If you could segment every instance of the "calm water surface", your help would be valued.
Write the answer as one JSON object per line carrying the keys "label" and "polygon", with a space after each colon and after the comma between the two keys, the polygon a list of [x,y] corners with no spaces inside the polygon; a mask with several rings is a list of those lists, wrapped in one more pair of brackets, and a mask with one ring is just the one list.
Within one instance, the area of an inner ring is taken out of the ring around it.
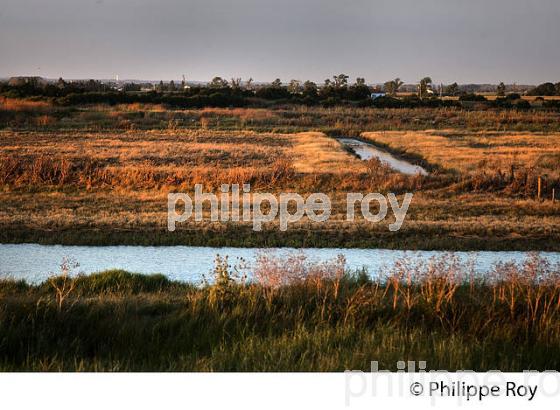
{"label": "calm water surface", "polygon": [[404,174],[411,175],[421,174],[422,175],[428,175],[428,172],[424,168],[396,158],[387,152],[381,150],[372,145],[359,140],[348,138],[340,138],[339,141],[345,145],[350,147],[362,160],[368,160],[375,157],[395,170]]}
{"label": "calm water surface", "polygon": [[[216,255],[229,256],[230,262],[235,263],[236,258],[245,258],[249,269],[260,249],[171,246],[150,247],[136,246],[105,246],[101,247],[22,244],[0,244],[0,275],[36,282],[43,281],[53,273],[58,273],[60,264],[64,257],[71,257],[80,264],[79,271],[86,274],[116,268],[146,274],[161,273],[172,279],[197,283],[212,270]],[[309,248],[301,251],[313,261],[323,261],[342,255],[346,257],[348,267],[353,270],[365,268],[373,278],[397,260],[405,256],[414,261],[425,261],[434,256],[446,255],[446,252],[430,251],[421,251],[417,252],[375,249],[323,249]],[[509,262],[522,263],[529,254],[523,252],[458,252],[454,254],[466,262],[472,261],[477,272],[483,273],[491,269],[494,264],[500,262]],[[560,262],[560,253],[541,253],[542,257],[555,264]],[[273,251],[280,256],[299,251],[295,249],[282,248]]]}

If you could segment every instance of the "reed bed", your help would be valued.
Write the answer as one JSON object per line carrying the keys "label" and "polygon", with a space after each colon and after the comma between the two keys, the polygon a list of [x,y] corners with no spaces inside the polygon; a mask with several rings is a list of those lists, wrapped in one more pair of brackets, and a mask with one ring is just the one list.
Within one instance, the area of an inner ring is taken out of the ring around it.
{"label": "reed bed", "polygon": [[256,187],[269,187],[290,179],[294,174],[293,168],[288,160],[275,160],[268,168],[242,167],[226,169],[197,167],[171,170],[157,167],[153,162],[147,161],[136,165],[121,167],[111,167],[93,159],[73,160],[63,157],[52,157],[42,155],[32,159],[12,157],[0,157],[0,185],[9,186],[14,188],[38,186],[47,187],[70,187],[91,189],[96,188],[114,188],[118,187],[142,189],[160,189],[164,187],[194,189],[195,184],[201,184],[208,189],[218,190],[221,184],[250,184]]}
{"label": "reed bed", "polygon": [[111,189],[115,188],[169,190],[173,189],[192,190],[195,184],[202,184],[206,190],[218,190],[222,184],[251,184],[252,189],[269,190],[294,189],[302,193],[314,192],[371,190],[401,192],[428,186],[442,186],[447,182],[438,177],[412,177],[400,174],[375,160],[364,162],[352,155],[337,141],[317,132],[283,134],[244,132],[192,131],[142,132],[134,131],[123,134],[75,133],[3,132],[0,144],[0,185],[8,189]]}
{"label": "reed bed", "polygon": [[509,132],[474,132],[451,130],[433,131],[366,132],[361,135],[362,138],[406,158],[430,168],[456,177],[450,186],[452,192],[499,192],[506,195],[535,198],[538,193],[538,182],[541,178],[541,197],[551,199],[552,191],[560,194],[560,150],[558,144],[559,134],[533,134]]}

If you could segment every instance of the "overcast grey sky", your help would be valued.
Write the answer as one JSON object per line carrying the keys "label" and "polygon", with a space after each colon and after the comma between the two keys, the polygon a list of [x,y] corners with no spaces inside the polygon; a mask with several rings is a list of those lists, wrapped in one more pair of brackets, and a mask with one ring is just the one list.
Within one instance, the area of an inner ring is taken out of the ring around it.
{"label": "overcast grey sky", "polygon": [[178,79],[185,73],[188,80],[208,80],[215,76],[253,78],[258,81],[270,81],[279,76],[284,81],[294,78],[320,81],[337,73],[366,77],[367,82],[381,82],[398,76],[409,83],[429,74],[435,82],[497,82],[538,83],[547,80],[560,81],[560,0],[301,0],[0,0],[0,77],[15,75],[38,75],[54,78],[113,78],[117,73],[120,78],[157,80]]}

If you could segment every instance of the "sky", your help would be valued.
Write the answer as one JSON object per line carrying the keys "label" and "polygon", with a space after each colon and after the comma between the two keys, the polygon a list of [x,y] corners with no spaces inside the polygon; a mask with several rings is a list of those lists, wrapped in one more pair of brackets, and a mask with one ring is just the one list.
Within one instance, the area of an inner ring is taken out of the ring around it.
{"label": "sky", "polygon": [[321,81],[335,74],[345,73],[352,79],[364,76],[369,83],[380,83],[398,77],[411,84],[428,75],[437,83],[505,83],[534,84],[546,81],[560,82],[560,0],[173,0],[0,0],[0,77],[19,75],[37,75],[50,78],[110,78],[156,80],[180,80],[183,74],[189,80],[206,81],[216,76],[252,78],[256,81],[271,81],[277,78]]}

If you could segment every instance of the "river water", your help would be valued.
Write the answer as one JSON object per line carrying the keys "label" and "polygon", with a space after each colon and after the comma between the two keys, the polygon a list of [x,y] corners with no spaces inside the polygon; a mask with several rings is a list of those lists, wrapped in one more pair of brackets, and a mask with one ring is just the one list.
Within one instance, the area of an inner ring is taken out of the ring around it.
{"label": "river water", "polygon": [[374,158],[378,158],[379,160],[395,170],[404,174],[411,175],[421,174],[422,175],[428,175],[428,172],[424,168],[396,158],[389,153],[379,149],[373,145],[356,139],[346,138],[340,138],[339,141],[343,144],[349,147],[363,160],[368,160]]}
{"label": "river water", "polygon": [[[60,272],[60,264],[65,256],[71,258],[80,264],[78,271],[86,274],[116,268],[144,274],[162,273],[171,279],[198,283],[213,270],[215,255],[229,256],[231,264],[235,264],[237,258],[244,258],[249,270],[254,261],[259,249],[249,248],[231,248],[168,246],[147,247],[141,246],[104,246],[98,247],[25,244],[1,244],[0,249],[0,276],[26,280],[35,283],[43,281],[51,275]],[[349,269],[354,270],[365,268],[372,277],[379,275],[396,261],[405,257],[413,261],[425,261],[435,256],[445,256],[447,252],[429,251],[413,252],[409,251],[374,249],[327,249],[309,248],[301,250],[283,248],[271,251],[280,257],[293,252],[303,252],[310,260],[320,262],[344,255]],[[466,262],[472,261],[477,272],[482,274],[491,269],[493,265],[499,262],[507,262],[522,263],[529,254],[522,252],[485,252],[456,252],[457,257]],[[542,257],[554,264],[560,263],[560,253],[541,253]]]}

